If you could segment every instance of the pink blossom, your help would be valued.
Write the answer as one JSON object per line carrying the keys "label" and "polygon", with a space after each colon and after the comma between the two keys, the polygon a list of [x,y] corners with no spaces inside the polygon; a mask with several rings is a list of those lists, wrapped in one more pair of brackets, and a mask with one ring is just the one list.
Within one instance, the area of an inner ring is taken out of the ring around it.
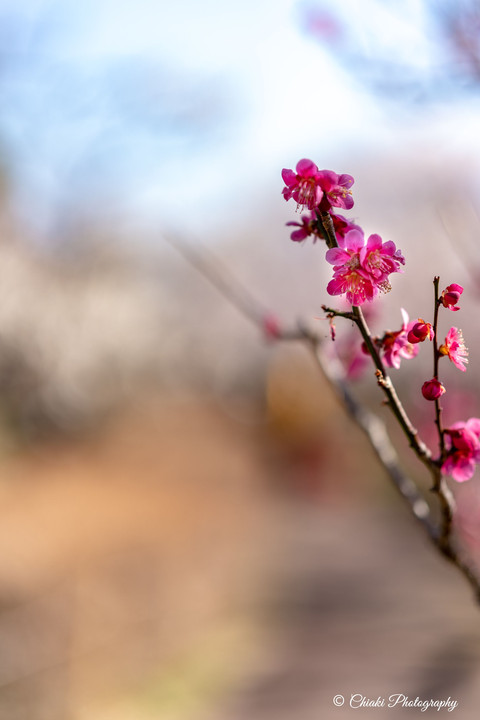
{"label": "pink blossom", "polygon": [[384,286],[385,291],[391,289],[387,276],[394,272],[403,272],[401,265],[405,264],[405,260],[403,256],[392,241],[382,242],[382,238],[378,234],[373,234],[368,239],[366,247],[362,250],[361,257],[362,266],[367,270],[377,283]]}
{"label": "pink blossom", "polygon": [[440,346],[438,350],[441,356],[447,356],[456,367],[462,371],[466,371],[465,363],[466,365],[468,362],[468,351],[465,345],[462,333],[463,332],[455,327],[451,327],[449,330],[445,339],[445,343]]}
{"label": "pink blossom", "polygon": [[334,276],[327,286],[327,292],[331,295],[339,295],[346,294],[347,301],[352,305],[357,306],[361,305],[366,301],[371,301],[378,294],[379,290],[366,270],[361,266],[360,253],[364,245],[363,233],[355,230],[348,231],[344,238],[339,238],[340,247],[328,249],[325,260],[334,266]]}
{"label": "pink blossom", "polygon": [[412,327],[413,323],[409,321],[408,315],[403,308],[401,310],[403,321],[402,327],[397,332],[387,331],[384,335],[380,342],[384,354],[383,358],[386,365],[398,369],[402,359],[411,359],[417,355],[418,351],[418,345],[408,342],[408,334]]}
{"label": "pink blossom", "polygon": [[441,297],[441,301],[444,307],[449,309],[453,311],[457,311],[461,309],[456,303],[458,302],[460,297],[463,292],[463,287],[455,283],[450,285],[442,292]]}
{"label": "pink blossom", "polygon": [[[307,214],[302,215],[299,222],[292,221],[285,224],[299,229],[292,231],[290,236],[293,241],[297,242],[301,242],[312,235],[314,244],[317,239],[325,239],[318,228],[318,218],[314,209]],[[353,229],[363,233],[361,227],[339,214],[334,214],[332,211],[331,217],[337,239],[337,241],[345,236],[347,232]]]}
{"label": "pink blossom", "polygon": [[339,248],[330,248],[326,254],[326,260],[334,266],[334,275],[327,287],[327,292],[332,295],[346,294],[347,300],[353,305],[358,306],[375,298],[380,291],[386,292],[391,288],[388,278],[390,273],[399,271],[399,264],[403,261],[403,257],[396,250],[394,243],[382,243],[380,236],[376,235],[369,236],[365,246],[364,233],[361,229],[347,231],[344,236],[337,236]]}
{"label": "pink blossom", "polygon": [[447,456],[441,468],[443,473],[449,474],[458,482],[462,482],[469,479],[473,476],[475,469],[475,464],[480,461],[480,419],[476,418],[470,418],[467,422],[456,422],[452,427],[445,430],[445,435],[449,447],[447,452]]}
{"label": "pink blossom", "polygon": [[346,209],[350,209],[354,204],[350,187],[354,184],[354,179],[351,175],[345,174],[339,175],[331,170],[323,170],[318,173],[318,180],[323,193],[320,204],[320,209],[324,211],[329,211],[332,206]]}
{"label": "pink blossom", "polygon": [[414,343],[424,342],[427,338],[432,341],[434,337],[434,331],[432,326],[430,323],[426,323],[422,318],[419,318],[417,322],[412,326],[412,328],[408,334],[408,338],[409,342]]}
{"label": "pink blossom", "polygon": [[310,211],[319,206],[323,196],[323,191],[320,185],[321,175],[316,165],[311,160],[303,159],[296,164],[296,172],[290,169],[282,169],[282,177],[286,185],[282,192],[286,201],[293,197],[299,207],[307,207]]}
{"label": "pink blossom", "polygon": [[313,235],[313,242],[315,242],[318,237],[315,227],[315,221],[312,217],[312,215],[302,215],[299,222],[294,222],[292,221],[285,224],[288,226],[297,227],[298,229],[293,231],[290,236],[291,240],[295,242],[301,242],[311,235]]}
{"label": "pink blossom", "polygon": [[437,400],[440,397],[446,392],[446,390],[442,383],[438,380],[434,378],[430,380],[423,383],[421,390],[422,394],[425,399],[431,401]]}

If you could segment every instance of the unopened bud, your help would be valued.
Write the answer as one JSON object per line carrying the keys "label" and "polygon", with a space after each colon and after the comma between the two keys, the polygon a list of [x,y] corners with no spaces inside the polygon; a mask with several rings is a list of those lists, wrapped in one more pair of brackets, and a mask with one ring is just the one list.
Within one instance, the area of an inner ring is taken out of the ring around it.
{"label": "unopened bud", "polygon": [[435,401],[440,397],[446,392],[445,388],[439,380],[434,378],[430,380],[423,383],[421,390],[423,397],[427,400],[431,401]]}

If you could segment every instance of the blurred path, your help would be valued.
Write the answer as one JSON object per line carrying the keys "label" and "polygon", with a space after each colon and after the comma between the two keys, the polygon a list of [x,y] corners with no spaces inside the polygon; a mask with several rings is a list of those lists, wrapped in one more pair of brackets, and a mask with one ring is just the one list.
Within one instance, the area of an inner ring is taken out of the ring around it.
{"label": "blurred path", "polygon": [[[427,545],[417,527],[403,512],[401,507],[371,513],[365,508],[353,512],[345,509],[337,513],[305,507],[298,510],[290,528],[290,537],[276,593],[265,599],[265,612],[272,640],[272,651],[265,667],[256,669],[255,677],[247,677],[238,692],[214,718],[218,720],[292,720],[318,720],[322,718],[353,718],[356,711],[347,706],[351,695],[358,694],[374,699],[402,693],[412,699],[456,699],[459,703],[453,717],[477,719],[480,700],[480,612],[473,604],[469,588]],[[364,708],[362,718],[419,717],[420,709],[396,708]],[[333,706],[333,696],[341,694],[348,700],[343,708]],[[435,707],[426,713],[438,713]]]}
{"label": "blurred path", "polygon": [[[352,458],[343,458],[327,430],[317,454],[296,440],[288,449],[285,434],[280,447],[267,440],[266,428],[238,406],[229,411],[211,402],[153,402],[112,420],[108,427],[74,442],[52,442],[3,458],[0,488],[0,720],[292,720],[351,717],[353,710],[333,707],[332,697],[360,693],[371,698],[398,693],[429,699],[457,698],[456,717],[476,719],[480,698],[480,615],[463,580],[433,552],[400,504],[390,496],[370,457],[359,455],[351,435]],[[369,709],[363,717],[418,716],[419,711]],[[328,414],[330,433],[338,434],[338,420]],[[352,474],[353,459],[359,470]]]}

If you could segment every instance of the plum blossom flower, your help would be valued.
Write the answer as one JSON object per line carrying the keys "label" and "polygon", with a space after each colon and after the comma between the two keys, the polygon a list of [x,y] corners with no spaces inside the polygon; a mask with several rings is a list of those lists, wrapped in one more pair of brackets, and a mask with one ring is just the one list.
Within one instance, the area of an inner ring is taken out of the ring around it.
{"label": "plum blossom flower", "polygon": [[451,327],[448,332],[444,342],[438,349],[441,356],[447,356],[456,367],[462,371],[466,371],[465,363],[466,365],[468,362],[468,351],[464,342],[462,331],[455,327]]}
{"label": "plum blossom flower", "polygon": [[350,209],[354,204],[352,193],[350,189],[354,182],[354,178],[350,175],[346,174],[339,175],[333,171],[327,170],[323,170],[319,172],[319,183],[323,192],[323,196],[320,203],[320,209],[324,211],[329,211],[332,206],[344,209]]}
{"label": "plum blossom flower", "polygon": [[299,222],[294,222],[292,221],[285,224],[288,226],[297,227],[298,229],[293,231],[290,236],[291,240],[295,242],[301,242],[311,235],[313,235],[313,242],[315,243],[319,236],[316,226],[316,218],[314,212],[309,215],[302,215]]}
{"label": "plum blossom flower", "polygon": [[459,285],[454,283],[449,285],[441,294],[440,300],[444,307],[450,310],[455,311],[461,310],[457,304],[461,295],[463,292],[463,287]]}
{"label": "plum blossom flower", "polygon": [[386,292],[391,288],[388,278],[390,273],[400,271],[400,264],[405,261],[392,242],[382,243],[380,236],[376,235],[369,236],[366,245],[362,229],[347,231],[343,237],[337,236],[339,247],[329,249],[326,254],[326,260],[334,266],[334,275],[327,287],[327,292],[331,295],[338,295],[345,294],[349,303],[355,306],[361,305],[367,301],[372,301],[380,291]]}
{"label": "plum blossom flower", "polygon": [[432,378],[432,379],[423,383],[421,390],[423,397],[427,400],[432,401],[436,400],[444,394],[446,390],[442,383],[436,378]]}
{"label": "plum blossom flower", "polygon": [[296,166],[296,171],[284,168],[282,171],[282,177],[286,186],[281,192],[287,201],[292,197],[297,202],[297,206],[302,208],[307,207],[310,211],[319,206],[323,196],[323,190],[320,185],[321,175],[316,164],[308,159],[301,159]]}
{"label": "plum blossom flower", "polygon": [[346,233],[345,237],[339,239],[339,247],[329,249],[326,254],[326,260],[334,266],[334,276],[327,286],[327,292],[331,295],[339,295],[346,294],[347,301],[352,305],[357,306],[361,305],[366,301],[372,301],[379,291],[369,274],[361,265],[360,254],[364,246],[364,237],[362,232],[353,230]]}
{"label": "plum blossom flower", "polygon": [[389,367],[399,368],[402,359],[411,359],[417,355],[419,348],[417,344],[413,344],[408,341],[408,335],[414,323],[409,321],[408,313],[402,307],[401,312],[403,321],[401,329],[395,332],[389,331],[386,332],[380,342],[381,349],[383,350],[383,357],[385,364]]}
{"label": "plum blossom flower", "polygon": [[299,207],[307,207],[310,211],[318,207],[323,211],[328,212],[332,206],[350,210],[354,203],[350,189],[354,182],[354,178],[347,174],[338,174],[329,170],[319,170],[316,164],[308,159],[302,159],[297,163],[295,171],[284,168],[281,173],[286,186],[282,192],[286,200],[293,198]]}
{"label": "plum blossom flower", "polygon": [[448,445],[449,445],[446,458],[441,468],[443,473],[451,475],[456,482],[463,482],[470,479],[473,475],[475,470],[475,464],[480,462],[480,419],[476,418],[471,418],[465,422],[458,422],[454,424],[449,428],[445,430],[445,435]]}
{"label": "plum blossom flower", "polygon": [[382,243],[382,239],[378,234],[373,234],[368,239],[365,250],[363,251],[362,264],[376,282],[382,283],[386,283],[385,289],[391,289],[387,279],[390,274],[394,272],[404,272],[400,266],[405,264],[405,260],[403,256],[392,241]]}
{"label": "plum blossom flower", "polygon": [[416,323],[415,322],[408,334],[408,338],[409,342],[414,343],[424,342],[427,338],[432,341],[434,337],[434,331],[432,325],[421,318],[419,318]]}

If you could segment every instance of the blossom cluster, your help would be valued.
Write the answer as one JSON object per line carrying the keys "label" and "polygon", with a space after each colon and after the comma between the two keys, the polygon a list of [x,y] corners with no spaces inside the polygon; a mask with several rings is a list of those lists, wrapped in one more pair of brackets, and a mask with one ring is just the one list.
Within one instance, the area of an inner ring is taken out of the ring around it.
{"label": "blossom cluster", "polygon": [[319,170],[316,164],[306,158],[297,163],[295,171],[290,169],[283,169],[282,177],[286,186],[282,192],[286,200],[293,198],[297,203],[297,207],[307,208],[310,213],[301,217],[300,223],[291,222],[286,224],[299,228],[291,233],[291,240],[299,242],[312,235],[314,242],[323,236],[318,213],[323,212],[330,212],[338,247],[328,249],[326,259],[333,267],[333,277],[327,287],[327,292],[331,295],[345,295],[348,302],[354,306],[362,306],[366,301],[370,302],[381,292],[388,292],[391,288],[389,277],[393,272],[401,272],[405,259],[392,241],[384,242],[378,234],[370,235],[366,241],[361,227],[332,211],[335,208],[350,209],[354,204],[351,190],[354,180],[352,176],[345,174],[340,175],[330,170]]}
{"label": "blossom cluster", "polygon": [[[327,241],[326,260],[333,268],[333,275],[326,288],[329,295],[343,296],[354,309],[371,302],[382,292],[391,290],[390,275],[403,272],[405,257],[392,241],[384,242],[378,234],[372,234],[367,238],[359,225],[339,214],[337,209],[350,210],[354,204],[351,188],[354,183],[353,176],[319,169],[313,161],[302,158],[293,169],[282,169],[282,176],[285,186],[282,193],[286,201],[293,199],[304,213],[298,222],[287,222],[292,229],[291,238],[294,242],[302,242],[309,238]],[[411,321],[406,311],[401,308],[402,324],[397,331],[385,331],[382,336],[372,338],[373,346],[369,351],[364,344],[350,359],[349,372],[363,366],[366,354],[376,355],[376,365],[383,363],[385,367],[399,369],[402,361],[416,357],[421,344],[428,340],[434,351],[434,376],[423,383],[420,394],[427,400],[435,403],[441,451],[438,463],[443,473],[450,475],[459,482],[470,479],[480,458],[480,418],[471,418],[465,422],[458,422],[445,429],[441,429],[439,400],[446,392],[446,387],[438,376],[439,361],[446,356],[459,371],[465,372],[468,361],[468,353],[461,329],[451,326],[442,343],[438,343],[438,314],[440,307],[458,313],[463,287],[456,283],[450,284],[438,295],[438,278],[436,278],[434,321],[429,322],[420,317]],[[329,313],[332,340],[335,340],[334,316],[346,314],[339,311]],[[278,330],[269,323],[265,328],[267,335],[272,338]]]}

